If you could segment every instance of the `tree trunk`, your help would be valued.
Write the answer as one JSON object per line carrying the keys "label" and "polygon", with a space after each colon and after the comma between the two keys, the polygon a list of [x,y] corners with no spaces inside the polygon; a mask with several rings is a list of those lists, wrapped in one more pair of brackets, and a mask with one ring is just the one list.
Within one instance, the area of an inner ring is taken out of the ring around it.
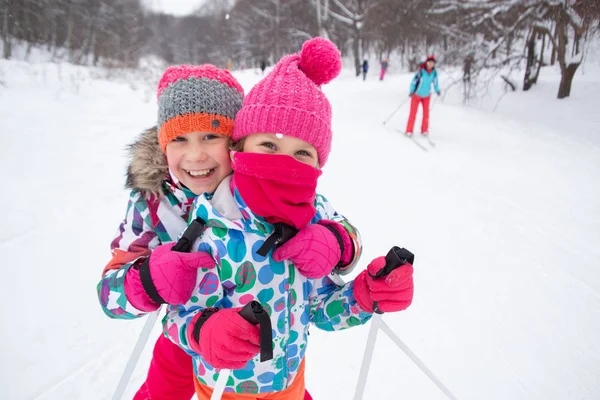
{"label": "tree trunk", "polygon": [[275,32],[275,56],[274,63],[278,62],[281,56],[280,47],[280,0],[276,0],[275,6],[276,6]]}
{"label": "tree trunk", "polygon": [[3,44],[3,58],[10,59],[12,55],[12,44],[11,37],[12,29],[10,28],[8,16],[11,10],[11,4],[10,0],[3,0],[3,7],[4,11],[3,16],[1,33]]}
{"label": "tree trunk", "polygon": [[12,43],[9,37],[4,37],[3,40],[3,58],[8,59],[10,59],[12,55]]}
{"label": "tree trunk", "polygon": [[357,21],[355,21],[354,24],[354,28],[353,49],[353,53],[355,65],[356,76],[360,76],[361,74],[361,70],[360,47],[360,30],[357,26]]}
{"label": "tree trunk", "polygon": [[527,59],[524,78],[523,91],[528,91],[535,83],[537,76],[534,71],[536,63],[536,55],[535,42],[536,32],[534,29],[530,34],[527,44]]}
{"label": "tree trunk", "polygon": [[[551,66],[554,66],[556,62],[557,56],[557,50],[556,46],[553,46],[553,48],[550,63]],[[554,34],[554,40],[556,41],[558,37],[558,27],[556,24]]]}
{"label": "tree trunk", "polygon": [[316,0],[315,5],[316,5],[316,9],[318,29],[318,35],[326,39],[330,39],[326,28],[326,18],[328,14],[328,6],[327,2],[323,5],[321,5],[321,0]]}
{"label": "tree trunk", "polygon": [[360,76],[361,72],[361,64],[359,50],[359,42],[356,37],[353,42],[353,53],[355,64],[355,66],[356,76]]}
{"label": "tree trunk", "polygon": [[[569,39],[568,34],[568,29],[569,27],[567,18],[562,10],[558,16],[557,21],[557,27],[558,43],[557,56],[561,69],[561,79],[557,98],[560,99],[570,96],[572,81],[576,71],[581,63],[579,62],[571,62],[567,63],[567,55]],[[575,34],[573,41],[573,45],[577,50],[577,44],[581,36],[581,32],[578,31],[576,27],[573,27]]]}
{"label": "tree trunk", "polygon": [[[541,50],[539,58],[539,62],[538,73],[539,75],[539,70],[544,64],[544,52],[546,43],[545,38],[546,35],[542,33],[542,39]],[[537,81],[537,76],[536,79]]]}
{"label": "tree trunk", "polygon": [[577,70],[580,64],[579,63],[573,64],[573,63],[568,65],[564,72],[562,71],[558,94],[558,99],[561,99],[570,96],[572,81]]}

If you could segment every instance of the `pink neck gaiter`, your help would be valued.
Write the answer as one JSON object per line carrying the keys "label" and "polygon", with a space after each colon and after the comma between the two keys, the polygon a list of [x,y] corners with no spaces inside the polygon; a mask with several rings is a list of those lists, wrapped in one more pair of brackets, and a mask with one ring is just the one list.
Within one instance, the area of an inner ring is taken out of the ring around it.
{"label": "pink neck gaiter", "polygon": [[300,162],[289,156],[285,155],[233,152],[232,160],[233,176],[233,183],[239,192],[243,200],[252,212],[264,218],[267,222],[274,223],[282,222],[299,229],[305,227],[317,213],[314,205],[318,177],[322,174],[321,170]]}

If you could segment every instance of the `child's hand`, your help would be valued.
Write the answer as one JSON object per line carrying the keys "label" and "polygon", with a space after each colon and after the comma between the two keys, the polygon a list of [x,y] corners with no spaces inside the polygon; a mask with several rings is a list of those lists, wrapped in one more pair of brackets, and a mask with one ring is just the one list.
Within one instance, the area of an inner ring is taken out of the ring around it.
{"label": "child's hand", "polygon": [[[243,368],[247,362],[260,353],[260,328],[245,320],[239,313],[240,308],[222,309],[215,312],[207,318],[201,314],[196,315],[189,324],[187,330],[188,342],[193,350],[200,355],[211,365],[216,368],[239,369]],[[197,328],[197,324],[202,325]]]}
{"label": "child's hand", "polygon": [[320,278],[331,273],[333,269],[340,261],[342,255],[343,239],[338,232],[339,240],[331,230],[337,229],[329,224],[337,224],[330,220],[328,225],[312,224],[307,226],[299,231],[294,237],[273,252],[273,259],[276,261],[290,260],[302,275],[308,278]]}
{"label": "child's hand", "polygon": [[150,293],[147,284],[144,285],[145,293],[157,304],[165,303],[173,305],[182,304],[186,303],[190,299],[196,283],[197,273],[198,268],[214,268],[215,262],[211,255],[205,252],[184,253],[170,250],[176,244],[174,243],[159,246],[153,251],[147,262],[149,265],[143,265],[139,267],[139,273],[142,279],[144,278],[143,269],[149,268],[151,280],[156,293]]}
{"label": "child's hand", "polygon": [[402,311],[409,307],[412,302],[414,292],[413,279],[413,266],[407,263],[395,269],[386,276],[379,278],[372,278],[376,273],[386,265],[385,257],[378,257],[371,262],[366,270],[361,272],[354,280],[354,295],[360,307],[367,312],[389,312]]}

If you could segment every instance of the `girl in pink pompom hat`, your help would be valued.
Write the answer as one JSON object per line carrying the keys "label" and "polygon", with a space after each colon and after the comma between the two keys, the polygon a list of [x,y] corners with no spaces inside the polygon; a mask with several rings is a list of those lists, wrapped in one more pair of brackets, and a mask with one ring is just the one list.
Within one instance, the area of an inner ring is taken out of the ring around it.
{"label": "girl in pink pompom hat", "polygon": [[[336,275],[349,272],[357,262],[361,249],[357,232],[344,217],[335,212],[327,200],[316,192],[317,180],[331,150],[331,107],[320,87],[336,77],[341,69],[341,55],[332,43],[320,37],[306,42],[299,53],[283,57],[270,73],[249,92],[236,116],[232,137],[235,142],[231,157],[233,173],[229,186],[231,201],[226,217],[213,208],[205,195],[195,199],[190,220],[202,220],[209,227],[193,245],[193,249],[207,252],[215,258],[216,269],[199,269],[195,289],[190,300],[169,313],[165,320],[165,334],[188,353],[193,355],[198,400],[209,400],[219,380],[226,382],[222,400],[246,399],[299,400],[305,397],[304,375],[309,323],[329,332],[367,323],[375,311],[397,311],[407,308],[412,298],[412,267],[403,269],[400,275],[372,284],[366,269],[353,281],[345,283]],[[260,324],[255,325],[243,315],[248,304],[261,313]],[[378,263],[369,270],[383,267]],[[376,297],[370,287],[378,289]],[[226,373],[224,381],[218,378]]]}

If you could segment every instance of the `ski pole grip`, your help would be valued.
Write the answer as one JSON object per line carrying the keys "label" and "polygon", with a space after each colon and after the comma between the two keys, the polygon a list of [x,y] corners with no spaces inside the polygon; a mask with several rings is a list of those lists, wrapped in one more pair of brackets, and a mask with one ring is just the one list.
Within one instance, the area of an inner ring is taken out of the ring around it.
{"label": "ski pole grip", "polygon": [[178,252],[190,252],[193,244],[196,239],[201,236],[202,233],[206,224],[202,218],[198,217],[192,221],[176,244],[171,250]]}
{"label": "ski pole grip", "polygon": [[[384,268],[380,269],[375,275],[369,274],[373,279],[377,279],[386,276],[394,270],[408,263],[412,265],[414,264],[414,254],[404,248],[400,248],[396,246],[393,246],[385,257],[386,263]],[[378,314],[383,314],[384,312],[379,309],[377,300],[373,304],[373,311]]]}
{"label": "ski pole grip", "polygon": [[273,359],[272,328],[272,326],[269,314],[258,301],[252,301],[245,305],[240,311],[240,315],[249,322],[254,325],[259,325],[260,331],[260,361],[263,362]]}

